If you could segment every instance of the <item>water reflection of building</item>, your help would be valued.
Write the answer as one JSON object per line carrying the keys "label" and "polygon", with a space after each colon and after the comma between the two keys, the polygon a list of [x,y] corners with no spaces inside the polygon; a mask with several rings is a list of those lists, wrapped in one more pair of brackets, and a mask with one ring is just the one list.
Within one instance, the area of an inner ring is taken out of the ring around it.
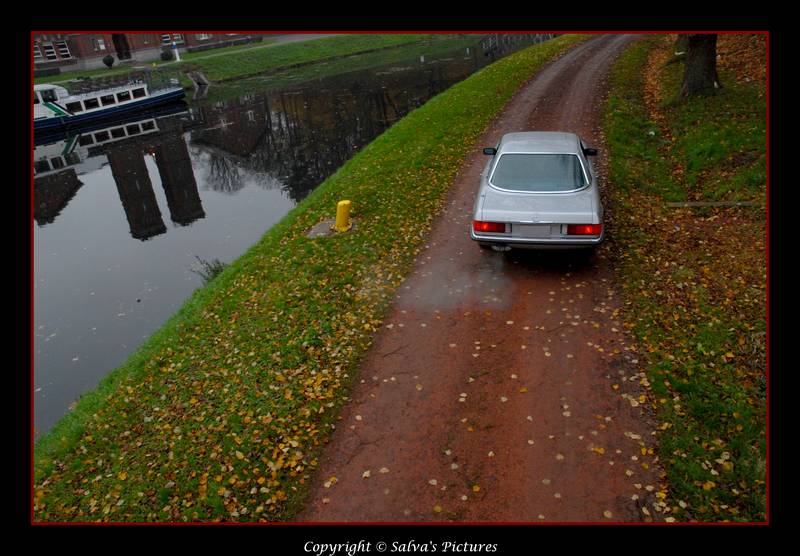
{"label": "water reflection of building", "polygon": [[171,220],[179,225],[187,225],[205,216],[186,144],[179,129],[165,131],[154,138],[146,138],[117,145],[106,152],[131,231],[132,236],[138,239],[147,239],[166,231],[147,170],[145,162],[146,153],[154,156],[168,204]]}
{"label": "water reflection of building", "polygon": [[154,150],[155,158],[163,188],[165,192],[172,221],[181,225],[187,225],[205,216],[200,199],[187,145],[182,136],[177,134],[166,136]]}
{"label": "water reflection of building", "polygon": [[78,179],[79,172],[92,158],[106,155],[133,237],[143,240],[165,233],[166,229],[145,162],[145,155],[154,156],[166,197],[172,221],[180,225],[187,225],[205,216],[186,144],[183,138],[183,121],[177,118],[150,118],[124,122],[72,136],[50,144],[37,146],[34,152],[34,190],[35,218],[40,225],[52,222],[73,196],[81,183]]}
{"label": "water reflection of building", "polygon": [[402,102],[400,107],[394,95],[405,96],[408,90],[355,86],[354,90],[340,88],[333,91],[308,88],[297,91],[283,91],[264,96],[249,95],[201,106],[203,118],[210,126],[191,134],[192,144],[200,146],[209,154],[209,174],[207,182],[212,189],[223,192],[234,192],[242,187],[240,170],[267,175],[282,183],[291,197],[298,202],[358,150],[415,106]]}
{"label": "water reflection of building", "polygon": [[114,179],[130,228],[131,235],[135,238],[143,240],[166,232],[166,227],[163,221],[147,169],[142,151],[127,148],[123,145],[115,145],[106,151]]}
{"label": "water reflection of building", "polygon": [[78,178],[74,168],[66,168],[34,179],[34,218],[39,226],[53,222],[64,207],[68,204],[82,184]]}
{"label": "water reflection of building", "polygon": [[360,149],[408,113],[489,62],[477,47],[448,54],[446,58],[415,59],[393,67],[349,73],[313,81],[293,90],[279,90],[263,95],[248,95],[205,104],[199,107],[208,126],[191,134],[191,142],[209,154],[208,186],[217,191],[235,192],[243,186],[240,171],[263,174],[282,184],[291,198],[298,202]]}

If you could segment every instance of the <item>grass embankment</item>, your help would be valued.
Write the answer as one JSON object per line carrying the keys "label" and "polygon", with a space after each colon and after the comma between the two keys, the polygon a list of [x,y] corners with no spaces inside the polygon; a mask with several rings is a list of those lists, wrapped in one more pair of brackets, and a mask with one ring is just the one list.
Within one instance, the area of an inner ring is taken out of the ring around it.
{"label": "grass embankment", "polygon": [[[766,187],[765,110],[764,37],[720,36],[720,79],[724,86],[715,94],[676,101],[684,64],[663,65],[672,56],[672,37],[660,36],[639,42],[622,56],[612,71],[610,94],[605,113],[605,130],[610,151],[611,240],[619,282],[624,288],[626,325],[637,342],[638,356],[645,367],[659,426],[660,460],[665,470],[669,491],[667,513],[678,520],[719,521],[765,521],[765,432],[766,407],[765,350],[766,311],[765,216],[763,205]],[[694,208],[669,208],[667,201],[753,201],[756,207]],[[734,60],[752,58],[752,65],[733,65],[725,53],[739,49]]]}
{"label": "grass embankment", "polygon": [[335,59],[344,56],[424,42],[431,43],[442,41],[448,42],[456,39],[457,35],[425,34],[365,34],[361,35],[348,35],[284,44],[243,53],[234,53],[228,56],[208,58],[182,64],[182,70],[199,69],[211,81],[222,81],[250,76],[305,64]]}
{"label": "grass embankment", "polygon": [[275,44],[277,39],[264,36],[261,41],[247,43],[225,47],[215,48],[200,51],[188,52],[181,54],[182,61],[188,61],[211,56],[223,55],[235,52],[240,53],[247,50],[256,49],[269,45]]}
{"label": "grass embankment", "polygon": [[[115,76],[132,73],[139,72],[134,66],[145,67],[162,67],[166,65],[180,64],[172,60],[164,61],[159,59],[146,62],[131,62],[119,63],[111,68],[103,67],[91,70],[80,70],[63,72],[54,76],[34,77],[34,84],[45,83],[56,83],[73,80],[79,78],[98,78]],[[224,56],[230,53],[241,53],[245,50],[264,47],[275,42],[275,39],[264,38],[261,42],[243,44],[197,52],[187,52],[181,55],[182,61],[190,61],[214,55],[219,56]],[[187,82],[191,85],[191,81]]]}
{"label": "grass embankment", "polygon": [[[280,69],[286,67],[386,48],[421,42],[453,41],[454,35],[425,34],[365,34],[361,35],[346,35],[264,46],[275,39],[266,39],[261,42],[183,54],[181,62],[159,60],[134,65],[151,67],[154,62],[158,68],[178,71],[182,74],[192,70],[200,70],[211,81],[232,79]],[[127,64],[116,67],[82,71],[68,72],[55,76],[34,78],[34,83],[58,83],[82,77],[94,78],[123,75],[140,71]]]}
{"label": "grass embankment", "polygon": [[[289,69],[279,69],[263,75],[231,81],[211,87],[202,102],[211,102],[242,95],[253,90],[265,92],[286,87],[296,87],[308,81],[360,71],[369,70],[399,63],[420,65],[419,57],[424,55],[427,63],[439,56],[463,56],[466,47],[475,48],[478,36],[474,35],[451,36],[446,38],[418,43],[411,43],[393,48],[389,48],[353,56],[341,57]],[[483,56],[481,51],[478,55]]]}
{"label": "grass embankment", "polygon": [[[197,291],[130,359],[81,400],[35,447],[35,519],[85,521],[286,520],[298,512],[321,448],[357,374],[359,363],[392,297],[428,233],[433,216],[442,208],[443,197],[471,146],[517,88],[555,54],[586,38],[566,35],[498,61],[442,93],[405,117],[351,159],[206,287]],[[335,237],[308,239],[303,232],[334,213],[337,200],[352,199],[357,220],[355,231]]]}

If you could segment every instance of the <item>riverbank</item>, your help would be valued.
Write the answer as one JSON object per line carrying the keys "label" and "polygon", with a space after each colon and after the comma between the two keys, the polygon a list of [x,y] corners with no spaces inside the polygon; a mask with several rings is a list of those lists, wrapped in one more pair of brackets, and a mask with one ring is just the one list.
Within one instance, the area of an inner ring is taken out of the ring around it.
{"label": "riverbank", "polygon": [[[624,323],[637,341],[636,354],[645,371],[639,380],[650,389],[650,397],[632,401],[650,405],[658,415],[658,456],[667,474],[669,514],[679,521],[764,521],[766,517],[766,237],[764,204],[766,195],[766,92],[764,35],[719,35],[719,71],[723,88],[713,95],[674,101],[681,83],[683,63],[664,64],[673,56],[672,37],[655,36],[639,43],[622,56],[613,70],[604,126],[610,150],[611,196],[609,236],[620,285],[624,285]],[[750,203],[750,207],[722,206],[678,207],[678,203]]]}
{"label": "riverbank", "polygon": [[[525,81],[554,56],[587,37],[568,35],[519,52],[482,70],[438,96],[393,126],[336,172],[209,285],[199,291],[123,365],[79,401],[75,409],[35,446],[35,520],[40,521],[84,521],[287,520],[298,512],[319,453],[358,373],[359,362],[381,320],[387,304],[418,251],[464,156],[490,120]],[[357,223],[352,233],[310,240],[304,232],[333,214],[337,200],[352,199]]]}
{"label": "riverbank", "polygon": [[467,35],[444,40],[406,44],[396,47],[385,48],[351,55],[345,55],[316,62],[308,62],[290,69],[282,67],[251,77],[244,77],[215,84],[207,90],[201,102],[213,102],[243,95],[255,88],[262,91],[299,86],[309,81],[319,80],[352,72],[371,70],[394,64],[430,64],[441,56],[456,56],[463,57],[468,47],[472,56],[484,58],[485,54],[480,50],[476,50],[478,35]]}
{"label": "riverbank", "polygon": [[[233,54],[223,57],[209,58],[182,64],[182,71],[199,70],[213,82],[226,82],[277,71],[302,67],[306,65],[339,60],[345,57],[357,54],[366,54],[420,44],[428,46],[452,43],[456,48],[465,42],[464,36],[448,34],[395,34],[383,35],[362,34],[339,36],[301,42],[276,45],[268,48]],[[480,36],[471,36],[466,39],[467,44],[474,44]]]}
{"label": "riverbank", "polygon": [[[272,44],[259,43],[228,47],[210,51],[184,54],[181,62],[156,60],[155,68],[178,72],[185,87],[192,87],[192,82],[184,75],[190,71],[199,71],[213,82],[234,80],[302,65],[336,59],[346,56],[396,48],[419,43],[432,44],[463,40],[458,35],[440,34],[357,34],[317,38],[312,40],[276,44],[272,39],[264,38]],[[127,65],[104,69],[70,72],[55,76],[34,78],[34,84],[47,83],[58,83],[82,77],[97,78],[125,75],[141,71],[132,66]],[[151,69],[153,63],[143,64]]]}

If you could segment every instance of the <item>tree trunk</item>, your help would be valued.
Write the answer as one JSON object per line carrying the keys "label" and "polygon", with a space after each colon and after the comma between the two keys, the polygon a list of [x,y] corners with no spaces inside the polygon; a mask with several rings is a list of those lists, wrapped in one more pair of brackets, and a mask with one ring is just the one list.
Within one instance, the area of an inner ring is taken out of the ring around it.
{"label": "tree trunk", "polygon": [[677,56],[681,54],[685,54],[687,49],[689,36],[684,34],[679,34],[675,42],[674,49],[674,55]]}
{"label": "tree trunk", "polygon": [[680,97],[685,98],[690,95],[697,93],[709,92],[721,87],[716,67],[716,52],[717,34],[699,34],[688,36],[684,77]]}

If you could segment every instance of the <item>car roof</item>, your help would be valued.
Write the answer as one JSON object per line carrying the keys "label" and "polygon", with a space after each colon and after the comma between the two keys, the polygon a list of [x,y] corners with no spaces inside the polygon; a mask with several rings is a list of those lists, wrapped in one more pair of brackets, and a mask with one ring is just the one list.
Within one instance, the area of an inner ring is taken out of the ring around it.
{"label": "car roof", "polygon": [[577,154],[580,150],[580,140],[578,136],[572,133],[564,132],[517,132],[506,134],[502,137],[498,150],[500,152],[537,152]]}

